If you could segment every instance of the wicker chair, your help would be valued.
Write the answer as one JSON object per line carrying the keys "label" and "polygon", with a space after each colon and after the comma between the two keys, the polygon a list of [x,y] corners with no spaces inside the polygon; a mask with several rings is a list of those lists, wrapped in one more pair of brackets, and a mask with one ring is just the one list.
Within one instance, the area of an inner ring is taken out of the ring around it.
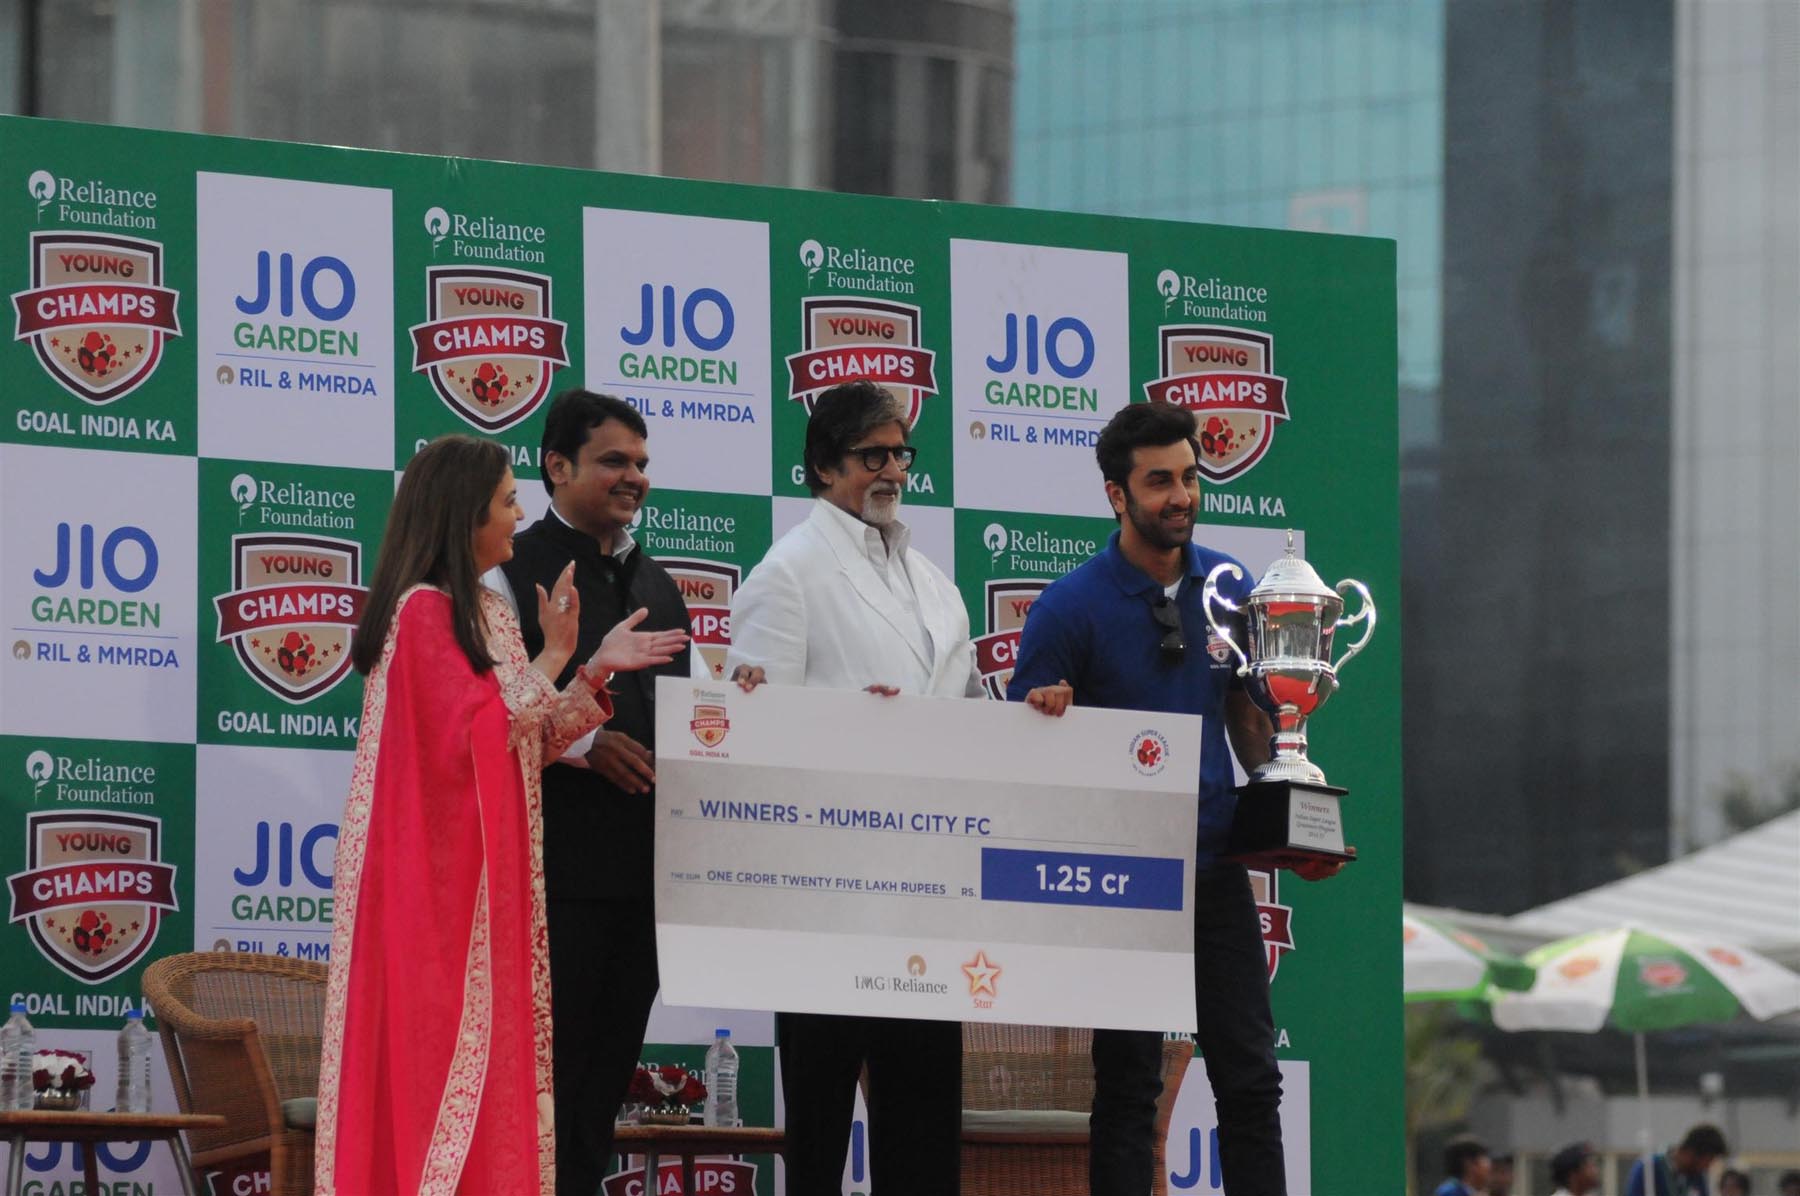
{"label": "wicker chair", "polygon": [[[1082,1196],[1088,1192],[1089,1114],[1094,1090],[1090,1030],[1047,1027],[965,1023],[963,1061],[962,1191],[964,1196]],[[1165,1042],[1161,1091],[1155,1120],[1156,1196],[1167,1195],[1166,1137],[1173,1109],[1194,1047],[1188,1041]]]}
{"label": "wicker chair", "polygon": [[213,952],[176,955],[156,961],[143,973],[144,996],[154,1012],[181,1112],[219,1114],[227,1119],[226,1128],[189,1134],[196,1183],[203,1184],[206,1170],[255,1166],[266,1155],[275,1196],[302,1196],[313,1191],[313,1145],[327,967],[320,963],[244,953]]}

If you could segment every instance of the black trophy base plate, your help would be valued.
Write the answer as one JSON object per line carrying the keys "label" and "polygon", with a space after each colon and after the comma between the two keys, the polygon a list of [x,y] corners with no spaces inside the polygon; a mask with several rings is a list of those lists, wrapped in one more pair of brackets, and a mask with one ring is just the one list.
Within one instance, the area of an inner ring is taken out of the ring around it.
{"label": "black trophy base plate", "polygon": [[1341,787],[1288,780],[1253,781],[1237,789],[1238,801],[1225,856],[1262,871],[1355,860],[1357,854],[1352,846],[1338,851],[1293,842],[1289,834],[1291,802],[1302,795],[1329,799],[1333,805],[1349,791]]}

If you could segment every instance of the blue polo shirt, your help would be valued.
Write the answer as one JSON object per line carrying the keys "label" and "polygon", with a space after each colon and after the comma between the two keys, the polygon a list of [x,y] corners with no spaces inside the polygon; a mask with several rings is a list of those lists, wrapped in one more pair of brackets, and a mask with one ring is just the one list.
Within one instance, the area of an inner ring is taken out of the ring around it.
{"label": "blue polo shirt", "polygon": [[[1203,721],[1200,760],[1197,859],[1204,864],[1224,850],[1235,805],[1234,778],[1224,719],[1226,693],[1243,685],[1236,676],[1237,659],[1211,632],[1201,603],[1204,583],[1212,568],[1235,559],[1191,542],[1186,548],[1187,568],[1176,597],[1187,649],[1178,664],[1165,661],[1159,648],[1166,631],[1150,610],[1164,588],[1124,558],[1115,530],[1105,549],[1045,589],[1033,604],[1023,627],[1017,662],[1008,689],[1008,700],[1021,701],[1030,689],[1067,680],[1073,688],[1075,705],[1201,715]],[[1221,578],[1220,592],[1241,606],[1256,580],[1240,563],[1241,579]]]}

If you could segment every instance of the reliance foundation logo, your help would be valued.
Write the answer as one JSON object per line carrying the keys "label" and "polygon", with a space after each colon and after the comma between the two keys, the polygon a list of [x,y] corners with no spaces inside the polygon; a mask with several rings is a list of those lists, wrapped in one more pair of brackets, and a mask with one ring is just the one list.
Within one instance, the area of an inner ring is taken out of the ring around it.
{"label": "reliance foundation logo", "polygon": [[52,203],[56,205],[55,219],[64,224],[87,225],[115,229],[123,228],[152,231],[158,228],[155,213],[159,199],[155,190],[121,187],[101,179],[77,180],[71,177],[58,177],[49,170],[37,169],[27,179],[27,191],[36,202],[36,217],[40,224]]}
{"label": "reliance foundation logo", "polygon": [[546,265],[548,255],[542,247],[547,243],[548,233],[544,226],[508,222],[491,216],[453,213],[441,206],[433,205],[423,215],[423,228],[430,238],[434,258],[446,239],[451,240],[451,251],[457,258],[535,265]]}
{"label": "reliance foundation logo", "polygon": [[10,923],[24,922],[35,947],[56,967],[82,983],[97,984],[127,969],[145,956],[154,943],[163,913],[178,910],[174,887],[176,868],[162,859],[162,821],[154,817],[94,811],[31,812],[25,817],[25,869],[7,877],[11,900]]}
{"label": "reliance foundation logo", "polygon": [[1218,325],[1165,325],[1159,329],[1160,377],[1144,385],[1148,400],[1170,403],[1193,411],[1200,426],[1200,470],[1212,483],[1224,482],[1243,475],[1262,459],[1272,444],[1278,425],[1290,418],[1286,395],[1287,379],[1274,374],[1272,335]]}
{"label": "reliance foundation logo", "polygon": [[25,773],[32,783],[34,803],[43,798],[47,788],[51,788],[50,797],[64,803],[123,805],[154,805],[158,769],[150,764],[121,764],[95,756],[73,757],[39,749],[30,752],[25,761]]}
{"label": "reliance foundation logo", "polygon": [[826,286],[832,289],[909,296],[916,295],[917,261],[911,257],[873,253],[860,246],[845,247],[825,244],[816,239],[809,238],[801,243],[798,252],[800,262],[807,272],[807,283],[810,288],[822,270],[826,273]]}
{"label": "reliance foundation logo", "polygon": [[157,242],[112,234],[59,232],[30,233],[30,287],[12,295],[15,312],[15,340],[30,341],[42,367],[58,384],[82,401],[101,406],[123,397],[152,377],[161,359],[166,337],[181,335],[177,310],[178,292],[163,286],[163,246]]}
{"label": "reliance foundation logo", "polygon": [[261,533],[232,536],[232,589],[214,599],[218,622],[217,642],[230,641],[245,672],[273,695],[293,704],[305,703],[335,688],[350,671],[350,643],[368,594],[360,581],[362,547],[358,542],[331,537]]}

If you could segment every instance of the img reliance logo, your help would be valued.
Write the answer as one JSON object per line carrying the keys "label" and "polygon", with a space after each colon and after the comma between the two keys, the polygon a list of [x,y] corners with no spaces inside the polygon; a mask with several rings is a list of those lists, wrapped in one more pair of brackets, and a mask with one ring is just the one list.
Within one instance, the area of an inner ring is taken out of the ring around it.
{"label": "img reliance logo", "polygon": [[333,537],[256,532],[232,536],[232,589],[214,599],[218,622],[217,642],[230,641],[245,672],[275,696],[294,704],[306,703],[333,689],[350,671],[350,643],[369,591],[360,584],[361,544]]}
{"label": "img reliance logo", "polygon": [[154,943],[163,913],[178,910],[174,887],[176,868],[162,859],[162,821],[155,817],[85,810],[26,813],[23,870],[6,877],[11,900],[10,923],[24,922],[35,946],[53,965],[82,983],[97,984],[125,970],[144,957]]}
{"label": "img reliance logo", "polygon": [[502,430],[527,418],[550,392],[554,371],[569,364],[566,346],[566,323],[552,317],[552,281],[548,275],[494,267],[447,265],[426,268],[427,320],[410,328],[414,351],[412,371],[425,373],[445,404],[467,423],[487,433]]}
{"label": "img reliance logo", "polygon": [[1222,325],[1162,325],[1158,334],[1160,377],[1144,385],[1147,398],[1193,410],[1199,425],[1200,471],[1213,483],[1225,482],[1245,474],[1263,458],[1273,441],[1278,425],[1290,418],[1286,395],[1287,380],[1273,373],[1273,336]]}
{"label": "img reliance logo", "polygon": [[181,335],[177,310],[178,292],[163,286],[163,248],[160,243],[127,236],[57,231],[30,234],[30,288],[11,295],[15,311],[15,340],[30,341],[42,367],[59,385],[81,400],[96,405],[111,403],[135,389],[155,374],[167,337]]}

